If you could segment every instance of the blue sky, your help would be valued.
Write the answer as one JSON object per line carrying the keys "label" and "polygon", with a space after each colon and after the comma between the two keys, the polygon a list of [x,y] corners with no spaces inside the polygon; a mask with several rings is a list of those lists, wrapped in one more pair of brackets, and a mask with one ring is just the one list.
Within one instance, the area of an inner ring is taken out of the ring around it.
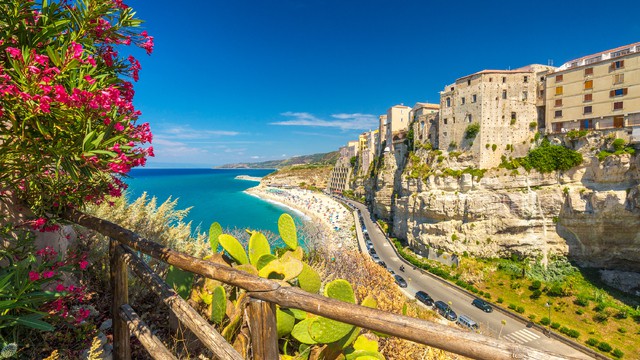
{"label": "blue sky", "polygon": [[510,69],[533,63],[547,64],[551,59],[556,67],[571,59],[640,41],[639,2],[626,0],[613,3],[598,1],[474,1],[438,2],[429,1],[269,0],[151,1],[131,0],[127,2],[145,22],[143,26],[155,39],[155,50],[151,56],[139,55],[142,67],[134,101],[152,127],[156,157],[150,160],[147,167],[207,167],[236,162],[255,162],[335,150],[364,131],[377,128],[377,116],[396,103],[412,106],[417,102],[439,102],[439,91],[460,77],[485,69]]}

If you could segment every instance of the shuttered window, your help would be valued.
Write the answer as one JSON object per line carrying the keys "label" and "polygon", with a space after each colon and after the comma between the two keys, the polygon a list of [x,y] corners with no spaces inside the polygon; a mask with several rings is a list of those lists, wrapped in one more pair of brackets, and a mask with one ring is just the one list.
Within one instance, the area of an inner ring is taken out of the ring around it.
{"label": "shuttered window", "polygon": [[593,80],[588,80],[584,82],[584,89],[587,90],[593,89]]}

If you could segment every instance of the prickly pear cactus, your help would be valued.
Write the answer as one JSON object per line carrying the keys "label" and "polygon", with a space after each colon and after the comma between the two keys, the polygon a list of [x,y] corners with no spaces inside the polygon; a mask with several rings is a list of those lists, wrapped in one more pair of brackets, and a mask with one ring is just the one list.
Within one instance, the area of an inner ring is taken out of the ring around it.
{"label": "prickly pear cactus", "polygon": [[293,219],[290,215],[285,213],[281,215],[278,221],[278,228],[280,236],[284,242],[290,249],[295,250],[298,246],[297,236],[295,224]]}
{"label": "prickly pear cactus", "polygon": [[192,273],[170,265],[165,279],[168,284],[184,299],[188,299],[190,295],[192,287],[194,275]]}
{"label": "prickly pear cactus", "polygon": [[258,232],[253,232],[250,238],[248,248],[250,264],[256,266],[260,257],[267,254],[271,254],[271,249],[268,241],[266,237],[262,233]]}
{"label": "prickly pear cactus", "polygon": [[315,321],[315,318],[308,318],[301,321],[296,324],[292,330],[291,334],[295,339],[301,343],[306,344],[312,345],[317,343],[310,335],[309,328],[312,322]]}
{"label": "prickly pear cactus", "polygon": [[264,254],[258,259],[256,264],[255,264],[257,269],[260,270],[270,262],[274,260],[278,259],[275,255],[269,254]]}
{"label": "prickly pear cactus", "polygon": [[315,270],[305,263],[301,263],[303,264],[303,268],[301,272],[298,276],[298,283],[301,288],[306,291],[310,293],[317,294],[321,287],[321,279],[319,275]]}
{"label": "prickly pear cactus", "polygon": [[355,299],[355,295],[352,288],[351,284],[347,281],[343,279],[337,279],[325,285],[325,296],[335,299],[354,304],[356,303]]}
{"label": "prickly pear cactus", "polygon": [[296,318],[291,310],[287,309],[277,308],[276,313],[276,320],[278,337],[281,338],[290,334],[294,327]]}
{"label": "prickly pear cactus", "polygon": [[223,233],[221,225],[217,222],[213,222],[210,227],[209,232],[209,241],[212,252],[215,253],[217,252],[219,241],[218,237]]}
{"label": "prickly pear cactus", "polygon": [[247,255],[241,243],[236,239],[232,236],[227,234],[221,234],[218,238],[221,245],[226,252],[233,258],[236,263],[241,264],[245,264],[249,263]]}
{"label": "prickly pear cactus", "polygon": [[378,352],[378,345],[377,341],[368,339],[364,336],[360,335],[356,340],[352,348],[345,351],[345,360],[363,360],[367,359],[376,360],[385,360],[384,356]]}
{"label": "prickly pear cactus", "polygon": [[270,262],[259,271],[259,276],[266,278],[282,280],[287,281],[291,280],[295,278],[302,272],[303,268],[303,264],[301,261],[294,259],[289,259],[283,262],[281,259],[277,259]]}
{"label": "prickly pear cactus", "polygon": [[226,313],[227,301],[226,292],[223,286],[218,286],[213,289],[211,305],[211,316],[210,320],[217,324],[222,324]]}

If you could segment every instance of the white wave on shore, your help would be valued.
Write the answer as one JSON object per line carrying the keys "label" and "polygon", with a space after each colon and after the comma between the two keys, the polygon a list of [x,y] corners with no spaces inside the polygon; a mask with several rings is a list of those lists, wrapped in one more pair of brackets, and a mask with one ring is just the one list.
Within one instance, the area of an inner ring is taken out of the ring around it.
{"label": "white wave on shore", "polygon": [[261,200],[272,204],[279,207],[290,211],[294,213],[304,221],[309,221],[312,219],[309,215],[302,211],[293,207],[278,201],[269,198],[263,197],[257,194],[247,191],[248,189],[242,192],[248,195],[252,196]]}

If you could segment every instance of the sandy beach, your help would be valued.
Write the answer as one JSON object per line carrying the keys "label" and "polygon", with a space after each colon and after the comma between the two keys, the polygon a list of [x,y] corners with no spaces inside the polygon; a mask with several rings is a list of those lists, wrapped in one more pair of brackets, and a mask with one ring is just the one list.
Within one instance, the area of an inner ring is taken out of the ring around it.
{"label": "sandy beach", "polygon": [[342,249],[357,249],[357,244],[354,233],[352,229],[355,224],[352,212],[330,197],[324,194],[296,188],[290,189],[284,189],[260,185],[249,189],[245,190],[247,194],[255,196],[267,201],[271,201],[296,210],[304,214],[312,221],[322,224],[326,230],[327,246],[337,250]]}

